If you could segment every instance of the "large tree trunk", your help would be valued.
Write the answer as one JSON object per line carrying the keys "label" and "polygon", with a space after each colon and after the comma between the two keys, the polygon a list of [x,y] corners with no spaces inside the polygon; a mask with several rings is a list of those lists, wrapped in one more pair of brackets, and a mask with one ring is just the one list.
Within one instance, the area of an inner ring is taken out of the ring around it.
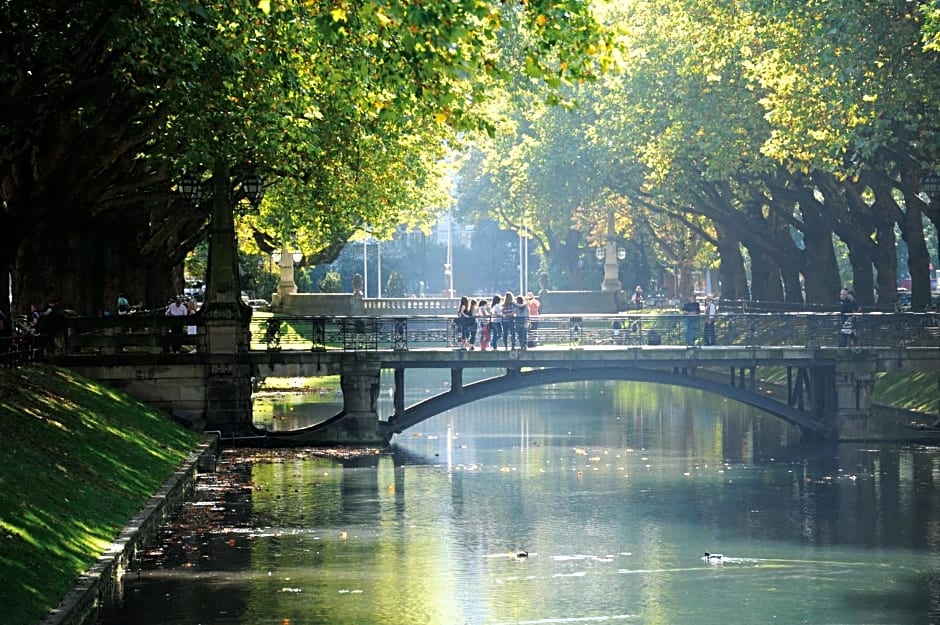
{"label": "large tree trunk", "polygon": [[783,283],[784,295],[784,301],[791,303],[802,305],[804,303],[801,280],[800,279],[800,272],[795,265],[789,265],[781,269],[781,279]]}
{"label": "large tree trunk", "polygon": [[716,223],[717,247],[720,259],[721,292],[720,297],[726,300],[744,300],[749,298],[749,291],[747,281],[747,275],[739,240],[728,233]]}
{"label": "large tree trunk", "polygon": [[897,293],[897,247],[893,221],[879,220],[877,232],[877,248],[874,260],[877,272],[877,303],[879,308],[889,307],[893,309],[898,300]]}
{"label": "large tree trunk", "polygon": [[118,293],[123,292],[131,303],[151,307],[162,306],[168,298],[180,291],[181,267],[168,267],[166,259],[156,252],[143,256],[141,229],[131,220],[116,222],[84,220],[77,224],[64,217],[60,221],[40,223],[22,242],[14,268],[14,280],[18,304],[26,310],[32,304],[43,306],[51,301],[84,315],[102,314],[105,310],[114,313]]}
{"label": "large tree trunk", "polygon": [[908,269],[910,273],[912,285],[911,294],[911,310],[916,311],[922,311],[927,309],[931,302],[930,279],[930,259],[923,231],[922,214],[920,209],[913,203],[909,203],[905,212],[905,217],[901,225],[902,235],[908,247]]}
{"label": "large tree trunk", "polygon": [[751,298],[756,301],[773,302],[783,301],[783,289],[780,276],[779,266],[767,255],[749,248],[751,260]]}
{"label": "large tree trunk", "polygon": [[849,252],[849,259],[853,272],[851,288],[855,291],[856,300],[864,307],[869,308],[873,305],[874,283],[874,275],[872,259],[865,246],[856,245],[855,242],[846,241]]}
{"label": "large tree trunk", "polygon": [[804,208],[801,204],[801,214],[805,227],[803,233],[804,247],[802,272],[804,277],[805,303],[820,304],[834,303],[838,301],[841,284],[840,276],[834,248],[831,228],[827,221],[814,207],[808,203]]}

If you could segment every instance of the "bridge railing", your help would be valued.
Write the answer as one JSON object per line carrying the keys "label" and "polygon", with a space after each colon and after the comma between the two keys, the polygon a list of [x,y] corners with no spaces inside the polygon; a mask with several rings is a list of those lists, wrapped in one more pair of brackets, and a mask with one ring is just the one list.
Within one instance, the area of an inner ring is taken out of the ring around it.
{"label": "bridge railing", "polygon": [[161,311],[128,315],[116,315],[97,317],[59,316],[45,334],[47,350],[54,353],[104,355],[132,353],[178,353],[199,351],[206,346],[202,315],[184,316],[167,316]]}
{"label": "bridge railing", "polygon": [[[837,313],[725,313],[719,315],[715,333],[715,345],[756,346],[797,345],[815,347],[833,347],[940,346],[940,315],[932,313],[871,313],[852,316],[852,335],[843,334],[844,319]],[[430,348],[456,348],[459,344],[460,331],[455,317],[446,316],[385,317],[284,317],[254,318],[252,324],[252,348],[272,350],[289,349],[309,349],[315,351],[334,349],[352,350]],[[679,314],[657,314],[637,313],[613,315],[541,315],[527,332],[527,346],[601,346],[686,345],[686,316]],[[703,319],[691,320],[696,345],[703,345]],[[475,327],[475,349],[482,347],[482,327]],[[500,338],[497,346],[512,345],[513,341]]]}
{"label": "bridge railing", "polygon": [[[869,313],[852,316],[851,338],[843,334],[843,318],[837,313],[720,313],[716,324],[715,341],[716,346],[901,347],[940,347],[940,316],[936,313]],[[374,316],[289,316],[264,314],[254,316],[249,329],[251,350],[357,351],[457,348],[460,334],[454,315]],[[70,354],[170,353],[204,350],[205,334],[201,316],[179,317],[132,315],[128,316],[66,318],[51,344],[53,351]],[[616,315],[541,315],[528,331],[528,347],[547,346],[587,347],[617,346],[686,345],[686,316],[673,313],[642,312]],[[696,345],[702,346],[703,324],[701,317],[693,320]],[[474,348],[481,348],[482,330],[476,327]],[[500,348],[513,342],[498,340]]]}
{"label": "bridge railing", "polygon": [[43,336],[29,333],[15,333],[7,336],[0,336],[0,367],[11,368],[21,366],[42,358],[46,342]]}

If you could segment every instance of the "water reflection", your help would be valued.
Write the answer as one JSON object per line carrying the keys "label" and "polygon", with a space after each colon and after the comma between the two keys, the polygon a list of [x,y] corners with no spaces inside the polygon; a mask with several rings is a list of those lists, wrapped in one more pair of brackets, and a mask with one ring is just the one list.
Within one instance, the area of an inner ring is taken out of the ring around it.
{"label": "water reflection", "polygon": [[[931,623],[940,613],[937,563],[940,499],[935,485],[940,469],[937,450],[917,447],[845,445],[812,450],[798,445],[799,433],[778,419],[748,412],[732,403],[693,392],[639,384],[586,382],[534,389],[489,399],[436,417],[396,440],[393,452],[348,458],[319,456],[309,451],[228,451],[221,460],[226,472],[202,478],[198,496],[128,579],[124,604],[103,623],[305,624],[310,623],[474,623],[621,622],[677,624],[744,623]],[[712,566],[699,558],[705,550],[725,553],[729,563]],[[520,548],[529,551],[529,558],[512,557]]]}

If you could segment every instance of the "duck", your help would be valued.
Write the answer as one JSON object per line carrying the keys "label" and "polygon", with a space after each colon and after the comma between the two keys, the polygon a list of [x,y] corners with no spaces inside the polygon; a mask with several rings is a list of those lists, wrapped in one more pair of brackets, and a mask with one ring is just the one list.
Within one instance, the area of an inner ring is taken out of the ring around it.
{"label": "duck", "polygon": [[723,562],[723,554],[718,554],[712,553],[705,551],[702,559],[706,562],[716,564]]}
{"label": "duck", "polygon": [[523,559],[528,558],[529,554],[526,550],[518,550],[513,553],[513,557],[517,559]]}

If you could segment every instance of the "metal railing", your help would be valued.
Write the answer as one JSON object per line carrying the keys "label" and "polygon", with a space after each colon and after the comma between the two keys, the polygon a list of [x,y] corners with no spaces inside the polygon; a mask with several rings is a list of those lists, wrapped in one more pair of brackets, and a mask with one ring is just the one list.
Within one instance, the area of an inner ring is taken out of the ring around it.
{"label": "metal railing", "polygon": [[[852,316],[852,335],[844,333],[844,318],[838,313],[725,313],[719,315],[715,328],[715,346],[896,347],[940,346],[940,316],[935,313],[871,313]],[[386,317],[288,317],[254,318],[252,324],[252,349],[274,350],[289,349],[309,349],[313,351],[332,349],[348,350],[430,348],[457,348],[461,343],[461,329],[453,316]],[[703,319],[677,314],[636,313],[613,315],[541,315],[527,331],[527,347],[550,346],[630,346],[687,345],[686,323],[693,324],[694,345],[703,347]],[[478,322],[475,328],[473,344],[476,350],[482,347],[482,325]],[[515,341],[499,337],[497,347],[511,346]]]}
{"label": "metal railing", "polygon": [[9,368],[18,367],[42,359],[46,344],[44,336],[28,333],[16,333],[11,335],[0,337],[0,367]]}
{"label": "metal railing", "polygon": [[[936,313],[867,313],[852,316],[852,336],[843,333],[844,319],[839,313],[720,313],[715,328],[715,346],[894,347],[940,347],[940,316]],[[250,324],[250,350],[358,351],[362,350],[453,349],[461,344],[461,330],[454,316],[292,316],[256,314]],[[206,340],[200,317],[133,316],[68,318],[62,331],[54,336],[49,348],[58,353],[75,354],[163,353],[202,350]],[[542,315],[527,329],[527,348],[550,346],[558,347],[603,348],[654,346],[686,346],[686,315],[674,313],[641,312],[615,315]],[[692,319],[695,346],[703,346],[703,319]],[[479,323],[474,327],[474,349],[481,349],[482,329]],[[498,347],[511,346],[514,341],[498,339]],[[195,325],[196,334],[189,334],[186,327]]]}

